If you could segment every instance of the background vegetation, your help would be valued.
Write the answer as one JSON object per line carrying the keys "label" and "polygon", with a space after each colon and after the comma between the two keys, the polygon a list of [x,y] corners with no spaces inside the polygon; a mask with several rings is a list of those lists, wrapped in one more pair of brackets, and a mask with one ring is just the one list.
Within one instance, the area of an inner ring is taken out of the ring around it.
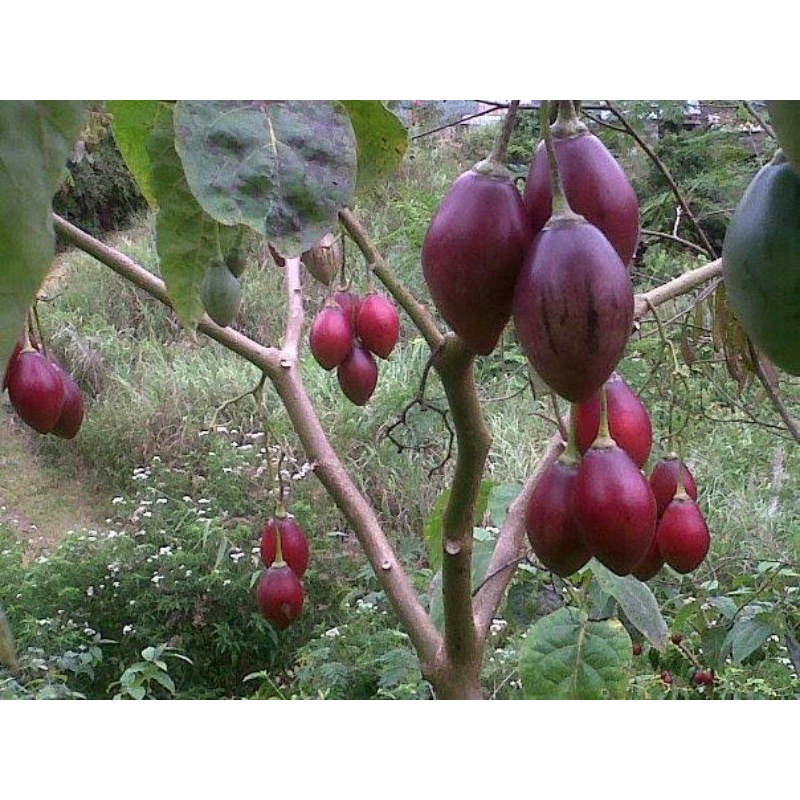
{"label": "background vegetation", "polygon": [[[33,547],[7,514],[0,514],[0,600],[13,626],[21,656],[21,673],[15,677],[0,668],[0,697],[235,697],[430,698],[416,658],[341,516],[311,476],[276,397],[268,395],[266,421],[258,416],[251,396],[226,407],[225,403],[257,385],[257,371],[209,340],[186,336],[166,308],[132,288],[86,255],[62,252],[39,310],[45,334],[89,396],[87,420],[73,443],[28,433],[1,405],[2,435],[19,444],[28,468],[79,476],[76,494],[62,501],[88,507],[93,526],[56,531],[46,549]],[[621,369],[649,407],[657,436],[652,461],[679,445],[697,480],[712,535],[712,552],[696,574],[684,578],[667,570],[652,583],[672,631],[683,637],[661,654],[645,645],[630,675],[631,698],[788,698],[797,696],[800,548],[800,456],[757,380],[730,375],[704,305],[684,314],[695,295],[660,309],[667,337],[681,357],[676,373],[652,320],[633,337]],[[342,397],[335,380],[304,353],[304,377],[333,443],[371,498],[422,593],[434,573],[426,554],[425,525],[449,477],[447,433],[438,414],[417,412],[391,434],[404,445],[400,450],[386,433],[416,393],[428,350],[409,325],[390,361],[381,363],[378,389],[366,408],[353,407]],[[393,267],[419,297],[425,296],[418,256],[427,225],[454,177],[486,154],[494,131],[486,129],[416,139],[397,177],[370,195],[357,210]],[[551,400],[535,384],[509,330],[499,350],[478,362],[478,379],[493,440],[487,476],[507,498],[532,471],[553,432]],[[728,126],[686,131],[680,127],[653,142],[718,248],[737,198],[770,147]],[[307,609],[298,624],[278,634],[258,615],[254,600],[259,529],[273,509],[272,475],[282,449],[291,490],[291,509],[312,537],[312,562],[306,577]],[[90,232],[124,226],[108,240],[140,263],[157,272],[152,226],[144,214],[129,218],[141,205],[127,187],[111,138],[100,137],[90,170],[73,168],[68,200],[81,206],[74,218]],[[559,607],[569,587],[531,562],[520,563],[486,657],[484,682],[493,698],[520,697],[518,657],[529,622]],[[252,247],[238,327],[263,342],[275,342],[282,329],[281,273]],[[676,205],[662,175],[629,139],[598,126],[597,131],[624,163],[641,197],[644,229],[672,231]],[[664,238],[645,237],[633,271],[639,292],[706,259]],[[534,114],[523,118],[509,153],[523,175],[535,141]],[[362,258],[348,245],[348,274],[361,292],[369,286]],[[795,413],[800,411],[800,383],[784,377],[781,387]],[[716,670],[716,686],[697,688],[691,678],[699,665]],[[0,451],[0,500],[5,499],[6,475],[20,467]],[[309,282],[306,304],[311,315],[323,302],[323,290]],[[15,497],[16,510],[32,509],[39,498],[22,490]],[[426,396],[434,406],[443,393],[432,375]],[[648,114],[634,108],[643,127]]]}

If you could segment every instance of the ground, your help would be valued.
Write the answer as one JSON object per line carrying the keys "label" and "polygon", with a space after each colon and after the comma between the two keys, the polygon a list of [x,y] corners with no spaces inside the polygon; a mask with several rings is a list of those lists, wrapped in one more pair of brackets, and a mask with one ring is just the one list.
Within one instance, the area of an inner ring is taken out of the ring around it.
{"label": "ground", "polygon": [[104,523],[97,518],[98,498],[91,496],[91,490],[80,481],[50,467],[35,455],[31,446],[30,437],[39,435],[27,430],[14,414],[5,393],[0,400],[0,525],[13,531],[28,542],[26,558],[31,559],[48,551],[69,530],[84,528],[95,529]]}

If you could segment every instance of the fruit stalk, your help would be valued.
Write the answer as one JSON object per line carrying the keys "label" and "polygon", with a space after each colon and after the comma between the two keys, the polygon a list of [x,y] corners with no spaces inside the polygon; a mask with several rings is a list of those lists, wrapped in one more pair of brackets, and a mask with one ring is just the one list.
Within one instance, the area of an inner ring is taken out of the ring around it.
{"label": "fruit stalk", "polygon": [[553,195],[552,206],[552,216],[576,216],[570,207],[565,194],[563,183],[560,176],[554,144],[552,131],[549,120],[552,101],[543,101],[540,110],[540,125],[550,168]]}
{"label": "fruit stalk", "polygon": [[507,156],[507,149],[515,125],[517,112],[520,102],[519,100],[515,100],[510,103],[502,125],[501,130],[494,144],[491,152],[487,160],[496,164],[505,165]]}

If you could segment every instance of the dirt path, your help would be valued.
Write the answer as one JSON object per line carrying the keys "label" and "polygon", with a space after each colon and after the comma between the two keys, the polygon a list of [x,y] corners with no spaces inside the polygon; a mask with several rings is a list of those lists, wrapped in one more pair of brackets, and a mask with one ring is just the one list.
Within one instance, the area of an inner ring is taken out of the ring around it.
{"label": "dirt path", "polygon": [[30,433],[14,414],[5,395],[0,395],[0,524],[14,532],[27,542],[26,558],[32,558],[51,550],[67,531],[85,528],[95,529],[103,524],[101,508],[92,508],[91,501],[97,499],[101,505],[103,499],[95,497],[92,491],[77,479],[42,462],[34,453],[30,445]]}

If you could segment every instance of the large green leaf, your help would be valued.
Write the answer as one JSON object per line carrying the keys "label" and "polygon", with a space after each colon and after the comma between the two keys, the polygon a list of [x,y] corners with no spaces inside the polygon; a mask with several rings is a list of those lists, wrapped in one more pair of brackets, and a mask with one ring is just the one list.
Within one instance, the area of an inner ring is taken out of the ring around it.
{"label": "large green leaf", "polygon": [[[440,494],[424,524],[424,534],[427,545],[429,563],[434,570],[441,567],[442,559],[443,516],[450,496],[450,490],[447,489]],[[481,521],[486,511],[489,496],[494,484],[488,480],[481,483],[475,509],[474,520],[476,525]]]}
{"label": "large green leaf", "polygon": [[764,644],[775,631],[771,625],[757,618],[738,618],[727,635],[723,648],[723,652],[730,648],[731,658],[734,663],[739,664]]}
{"label": "large green leaf", "polygon": [[529,628],[520,656],[520,667],[524,696],[528,699],[621,699],[627,695],[632,646],[631,639],[618,619],[590,621],[586,612],[565,607],[541,619]]}
{"label": "large green leaf", "polygon": [[54,255],[55,241],[52,220],[52,199],[64,175],[65,164],[73,145],[81,130],[85,109],[84,103],[75,101],[2,101],[0,105],[0,375],[4,374],[5,366],[17,339],[23,330],[26,313],[47,273]]}
{"label": "large green leaf", "polygon": [[152,185],[159,209],[156,222],[156,240],[161,272],[176,313],[187,328],[194,329],[204,313],[200,295],[201,286],[207,269],[212,262],[220,257],[220,237],[230,237],[232,229],[224,229],[199,206],[186,181],[181,161],[175,149],[173,106],[160,102],[147,147],[151,168]]}
{"label": "large green leaf", "polygon": [[663,650],[667,645],[668,627],[660,611],[657,600],[648,586],[632,576],[619,577],[594,558],[589,565],[594,577],[604,591],[615,599],[631,624],[645,636],[658,650]]}
{"label": "large green leaf", "polygon": [[408,145],[408,134],[400,119],[385,107],[381,101],[373,100],[342,101],[350,117],[357,141],[358,165],[357,189],[360,191],[384,180],[396,171],[402,161]]}
{"label": "large green leaf", "polygon": [[283,255],[298,255],[312,246],[326,233],[336,226],[338,213],[353,197],[357,169],[356,140],[348,114],[340,103],[329,101],[178,101],[175,111],[176,144],[192,192],[208,214],[225,225],[245,224],[274,242]]}
{"label": "large green leaf", "polygon": [[148,148],[148,141],[160,110],[158,100],[110,100],[106,103],[113,116],[112,125],[114,138],[124,160],[137,182],[141,190],[151,207],[155,208],[157,204],[156,194],[152,180],[152,170]]}
{"label": "large green leaf", "polygon": [[505,521],[509,507],[522,490],[522,484],[498,484],[493,487],[489,496],[488,505],[488,509],[492,524],[498,528],[502,527]]}

